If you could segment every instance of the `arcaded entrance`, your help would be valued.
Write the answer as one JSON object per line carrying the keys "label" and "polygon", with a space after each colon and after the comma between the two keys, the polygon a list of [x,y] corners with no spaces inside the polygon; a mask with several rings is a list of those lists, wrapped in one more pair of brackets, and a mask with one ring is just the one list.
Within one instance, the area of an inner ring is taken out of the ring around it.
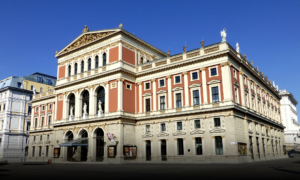
{"label": "arcaded entrance", "polygon": [[[88,147],[84,146],[81,146],[80,149],[81,153],[80,151],[81,157],[81,161],[87,161]],[[81,133],[81,138],[88,138],[88,134],[86,130],[83,130]]]}
{"label": "arcaded entrance", "polygon": [[[73,147],[71,146],[69,147],[67,147],[67,161],[72,161],[73,159],[72,160],[73,154]],[[70,131],[66,133],[67,140],[68,142],[73,140],[74,137],[72,132]]]}

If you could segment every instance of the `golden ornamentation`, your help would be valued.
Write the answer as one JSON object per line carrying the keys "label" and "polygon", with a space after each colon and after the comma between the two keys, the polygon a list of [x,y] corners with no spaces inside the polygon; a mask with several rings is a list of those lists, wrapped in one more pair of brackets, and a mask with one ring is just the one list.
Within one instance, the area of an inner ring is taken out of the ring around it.
{"label": "golden ornamentation", "polygon": [[205,50],[204,51],[205,54],[217,51],[219,50],[219,46],[215,46],[217,47],[213,47]]}
{"label": "golden ornamentation", "polygon": [[89,70],[88,75],[88,76],[92,74],[91,73]]}
{"label": "golden ornamentation", "polygon": [[167,79],[172,77],[169,75],[166,76]]}
{"label": "golden ornamentation", "polygon": [[155,82],[156,82],[156,79],[153,79],[150,81]]}
{"label": "golden ornamentation", "polygon": [[201,71],[205,71],[206,70],[205,66],[204,68],[200,68]]}
{"label": "golden ornamentation", "polygon": [[195,56],[199,56],[200,55],[200,51],[198,51],[191,53],[187,54],[187,58],[190,58]]}
{"label": "golden ornamentation", "polygon": [[184,57],[181,56],[171,59],[171,63],[182,60],[183,58]]}
{"label": "golden ornamentation", "polygon": [[231,63],[227,61],[228,62],[221,63],[221,67],[227,66],[231,66]]}
{"label": "golden ornamentation", "polygon": [[150,65],[142,66],[142,70],[143,70],[147,69],[152,68],[152,64],[148,64]]}
{"label": "golden ornamentation", "polygon": [[167,64],[167,63],[166,59],[165,61],[162,61],[155,63],[155,66],[159,66]]}
{"label": "golden ornamentation", "polygon": [[82,33],[89,32],[89,29],[86,24],[82,32]]}
{"label": "golden ornamentation", "polygon": [[139,70],[139,68],[136,68],[136,72],[140,71]]}
{"label": "golden ornamentation", "polygon": [[106,67],[104,67],[103,66],[102,71],[106,71]]}
{"label": "golden ornamentation", "polygon": [[89,43],[101,38],[108,35],[112,33],[113,32],[106,32],[102,33],[88,34],[86,34],[82,36],[76,41],[65,49],[63,52],[64,53],[70,51],[74,49],[82,46]]}
{"label": "golden ornamentation", "polygon": [[140,85],[143,83],[141,82],[136,83],[139,85]]}
{"label": "golden ornamentation", "polygon": [[187,75],[187,72],[182,72],[183,75]]}

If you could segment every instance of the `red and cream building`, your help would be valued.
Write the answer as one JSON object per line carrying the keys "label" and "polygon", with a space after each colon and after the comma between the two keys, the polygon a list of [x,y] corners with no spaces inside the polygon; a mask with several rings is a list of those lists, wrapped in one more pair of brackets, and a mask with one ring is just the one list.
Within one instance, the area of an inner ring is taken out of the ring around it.
{"label": "red and cream building", "polygon": [[[55,55],[58,59],[57,78],[57,83],[53,91],[36,95],[32,100],[33,109],[30,135],[28,159],[34,161],[41,161],[50,159],[54,162],[69,161],[96,161],[116,163],[150,161],[155,161],[211,163],[237,163],[285,158],[283,146],[284,142],[283,127],[280,115],[280,97],[277,90],[263,74],[248,61],[225,41],[211,45],[205,46],[203,41],[200,48],[187,52],[184,47],[183,53],[171,56],[124,30],[121,25],[116,29],[110,29],[90,32],[86,26],[82,34]],[[41,126],[41,118],[51,113],[52,121]],[[41,112],[42,106],[48,107],[52,103],[52,108]]]}

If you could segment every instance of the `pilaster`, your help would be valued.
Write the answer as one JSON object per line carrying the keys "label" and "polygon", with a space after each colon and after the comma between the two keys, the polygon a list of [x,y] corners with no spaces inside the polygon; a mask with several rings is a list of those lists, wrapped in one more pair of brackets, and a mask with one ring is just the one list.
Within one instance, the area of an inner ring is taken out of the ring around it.
{"label": "pilaster", "polygon": [[201,71],[202,79],[203,87],[202,85],[203,95],[203,104],[207,104],[208,102],[207,86],[206,77],[206,68],[202,68],[200,69]]}

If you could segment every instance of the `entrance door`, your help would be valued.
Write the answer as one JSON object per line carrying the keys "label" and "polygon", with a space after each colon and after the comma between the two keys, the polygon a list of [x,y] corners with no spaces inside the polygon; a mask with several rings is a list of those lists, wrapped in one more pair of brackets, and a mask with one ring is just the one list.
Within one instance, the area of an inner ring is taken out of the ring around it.
{"label": "entrance door", "polygon": [[73,161],[72,157],[73,155],[73,147],[67,147],[67,161]]}
{"label": "entrance door", "polygon": [[167,152],[166,149],[167,151],[166,146],[166,140],[161,140],[161,151],[162,161],[166,161],[167,159]]}
{"label": "entrance door", "polygon": [[98,129],[96,133],[97,133],[96,136],[96,161],[103,161],[104,157],[104,133],[102,129]]}
{"label": "entrance door", "polygon": [[83,146],[81,146],[81,161],[87,161],[87,155],[88,151],[87,147]]}
{"label": "entrance door", "polygon": [[147,161],[151,161],[151,142],[152,141],[148,140],[146,142],[146,159]]}
{"label": "entrance door", "polygon": [[250,146],[250,150],[252,157],[253,161],[254,160],[253,149],[252,137],[250,135],[249,138]]}

